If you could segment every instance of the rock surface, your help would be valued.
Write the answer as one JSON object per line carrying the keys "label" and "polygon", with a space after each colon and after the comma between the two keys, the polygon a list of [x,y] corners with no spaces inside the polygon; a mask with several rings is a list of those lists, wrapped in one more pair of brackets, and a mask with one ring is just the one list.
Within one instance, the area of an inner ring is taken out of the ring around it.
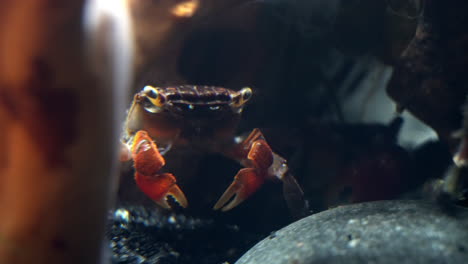
{"label": "rock surface", "polygon": [[294,223],[272,234],[256,245],[235,263],[238,264],[255,264],[260,263],[283,264],[338,263],[466,263],[468,259],[468,210],[464,208],[443,206],[428,202],[418,201],[380,201],[339,207],[310,216]]}

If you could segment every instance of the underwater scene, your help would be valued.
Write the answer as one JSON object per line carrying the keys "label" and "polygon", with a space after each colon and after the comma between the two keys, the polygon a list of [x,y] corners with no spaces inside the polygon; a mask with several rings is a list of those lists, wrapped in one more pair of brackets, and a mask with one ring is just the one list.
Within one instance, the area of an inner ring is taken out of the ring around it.
{"label": "underwater scene", "polygon": [[78,0],[3,0],[0,4],[0,147],[0,263],[225,264],[404,263],[468,263],[468,27],[468,1],[461,0]]}

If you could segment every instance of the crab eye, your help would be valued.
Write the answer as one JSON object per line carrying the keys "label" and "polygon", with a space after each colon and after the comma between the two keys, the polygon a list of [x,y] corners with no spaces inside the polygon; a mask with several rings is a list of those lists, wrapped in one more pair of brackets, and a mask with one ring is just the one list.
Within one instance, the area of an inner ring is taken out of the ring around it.
{"label": "crab eye", "polygon": [[246,87],[241,90],[233,97],[232,98],[232,106],[236,107],[237,108],[241,107],[251,98],[252,94],[252,89],[248,87]]}
{"label": "crab eye", "polygon": [[248,87],[243,88],[240,92],[240,94],[241,94],[243,103],[247,102],[251,97],[252,95],[252,89]]}
{"label": "crab eye", "polygon": [[153,99],[156,99],[158,97],[158,93],[155,88],[154,88],[150,86],[145,86],[144,91],[146,95],[147,96]]}
{"label": "crab eye", "polygon": [[143,92],[147,98],[151,103],[152,104],[158,107],[162,107],[164,105],[165,101],[165,97],[158,92],[157,89],[157,88],[150,86],[145,86],[143,90]]}

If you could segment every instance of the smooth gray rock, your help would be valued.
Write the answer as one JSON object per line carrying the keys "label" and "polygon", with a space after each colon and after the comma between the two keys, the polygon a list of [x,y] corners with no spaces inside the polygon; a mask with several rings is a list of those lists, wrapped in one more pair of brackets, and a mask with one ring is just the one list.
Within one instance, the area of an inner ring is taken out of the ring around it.
{"label": "smooth gray rock", "polygon": [[380,201],[339,207],[316,214],[300,220],[272,234],[256,245],[235,263],[238,264],[298,264],[323,263],[468,263],[468,209],[456,207],[447,208],[433,203],[422,201]]}

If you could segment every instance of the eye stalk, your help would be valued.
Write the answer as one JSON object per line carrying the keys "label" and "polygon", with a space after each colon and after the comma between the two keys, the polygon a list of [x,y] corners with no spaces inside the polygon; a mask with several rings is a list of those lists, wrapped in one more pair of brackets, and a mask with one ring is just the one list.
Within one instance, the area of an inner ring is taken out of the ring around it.
{"label": "eye stalk", "polygon": [[252,89],[248,87],[244,87],[246,88],[241,89],[237,94],[233,96],[232,101],[232,106],[235,107],[239,108],[243,106],[247,101],[249,101],[252,96]]}
{"label": "eye stalk", "polygon": [[148,85],[143,88],[142,94],[148,99],[151,104],[157,107],[161,107],[165,104],[166,100],[166,99],[162,94],[158,92],[157,88]]}
{"label": "eye stalk", "polygon": [[246,88],[243,88],[240,92],[242,99],[241,98],[242,103],[246,103],[252,96],[252,89],[248,87],[244,87]]}

